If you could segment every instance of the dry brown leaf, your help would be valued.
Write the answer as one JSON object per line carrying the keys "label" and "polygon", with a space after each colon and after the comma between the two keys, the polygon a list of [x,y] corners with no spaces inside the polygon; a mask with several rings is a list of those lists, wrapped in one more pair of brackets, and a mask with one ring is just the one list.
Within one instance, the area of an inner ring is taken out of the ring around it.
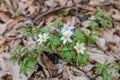
{"label": "dry brown leaf", "polygon": [[120,12],[116,10],[115,13],[116,14],[112,14],[112,18],[115,20],[116,20],[120,21]]}
{"label": "dry brown leaf", "polygon": [[35,0],[31,0],[27,1],[23,6],[21,6],[24,10],[29,7],[32,6],[32,5],[34,1]]}
{"label": "dry brown leaf", "polygon": [[6,39],[2,36],[0,36],[0,47],[3,45]]}
{"label": "dry brown leaf", "polygon": [[110,49],[110,50],[115,52],[117,48],[117,44],[113,42],[107,42],[107,44]]}
{"label": "dry brown leaf", "polygon": [[41,57],[43,61],[44,64],[48,70],[51,77],[54,77],[58,75],[58,71],[59,70],[55,69],[54,65],[48,58],[44,53]]}
{"label": "dry brown leaf", "polygon": [[19,39],[15,41],[13,45],[13,49],[15,49],[19,46],[22,41],[23,40]]}
{"label": "dry brown leaf", "polygon": [[9,18],[4,12],[1,12],[0,15],[0,20],[4,22],[6,22],[10,19]]}
{"label": "dry brown leaf", "polygon": [[63,80],[73,80],[73,77],[69,69],[69,67],[65,66],[64,69],[62,76],[63,75],[62,79],[63,77]]}
{"label": "dry brown leaf", "polygon": [[106,40],[103,38],[97,38],[96,43],[99,47],[100,48],[104,51],[108,49],[108,47],[106,45]]}
{"label": "dry brown leaf", "polygon": [[93,60],[102,64],[104,64],[104,63],[107,59],[108,63],[110,63],[116,60],[111,54],[107,54],[107,55],[103,52],[99,50],[98,50],[95,48],[90,48],[89,46],[88,50],[88,54],[91,60]]}
{"label": "dry brown leaf", "polygon": [[95,5],[99,5],[100,3],[106,1],[104,0],[90,0],[89,4],[95,6]]}
{"label": "dry brown leaf", "polygon": [[26,19],[24,17],[20,17],[16,19],[11,22],[7,25],[7,30],[9,30],[13,28],[15,24],[16,24],[21,21],[24,21]]}
{"label": "dry brown leaf", "polygon": [[116,34],[120,37],[120,30],[116,30]]}
{"label": "dry brown leaf", "polygon": [[56,0],[47,0],[49,1],[45,1],[45,5],[46,5],[53,8],[53,7],[57,6],[57,4]]}
{"label": "dry brown leaf", "polygon": [[31,39],[25,40],[23,38],[23,42],[25,46],[26,47],[30,50],[35,49],[36,45],[35,43],[37,43]]}
{"label": "dry brown leaf", "polygon": [[73,80],[88,80],[90,79],[85,76],[74,76]]}
{"label": "dry brown leaf", "polygon": [[0,24],[0,35],[4,33],[6,31],[7,25],[8,24]]}
{"label": "dry brown leaf", "polygon": [[89,20],[85,20],[87,21],[82,22],[82,26],[86,28],[90,26],[89,25],[91,21]]}

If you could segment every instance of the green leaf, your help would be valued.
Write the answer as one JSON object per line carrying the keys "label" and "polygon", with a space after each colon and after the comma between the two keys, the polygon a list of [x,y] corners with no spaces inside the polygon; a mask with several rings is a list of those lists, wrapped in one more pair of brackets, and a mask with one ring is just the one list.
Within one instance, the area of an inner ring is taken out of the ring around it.
{"label": "green leaf", "polygon": [[102,27],[104,27],[104,28],[108,25],[112,26],[112,20],[109,18],[103,19],[105,18],[101,19],[100,24],[101,22]]}
{"label": "green leaf", "polygon": [[59,22],[55,21],[52,23],[52,26],[58,27],[59,26]]}
{"label": "green leaf", "polygon": [[50,28],[47,28],[45,27],[39,30],[43,31],[42,32],[46,33],[50,33],[51,32]]}
{"label": "green leaf", "polygon": [[11,52],[10,50],[10,55],[13,56],[17,54],[18,54],[16,50],[12,50]]}
{"label": "green leaf", "polygon": [[76,29],[74,33],[75,38],[81,42],[84,42],[85,38],[84,32],[83,34],[80,29]]}
{"label": "green leaf", "polygon": [[54,37],[52,40],[53,45],[57,46],[60,45],[61,40],[57,37]]}
{"label": "green leaf", "polygon": [[59,14],[60,17],[63,17],[68,15],[68,11],[65,9],[64,9],[60,11]]}
{"label": "green leaf", "polygon": [[20,55],[21,49],[24,47],[21,45],[19,45],[17,49],[19,52]]}
{"label": "green leaf", "polygon": [[89,59],[87,54],[83,54],[85,55],[80,55],[76,56],[76,62],[80,65],[86,65],[88,63],[88,59]]}
{"label": "green leaf", "polygon": [[22,48],[21,53],[25,54],[26,53],[28,52],[28,49],[26,48]]}
{"label": "green leaf", "polygon": [[62,27],[64,23],[63,22],[59,22],[55,21],[52,23],[52,26],[57,27]]}
{"label": "green leaf", "polygon": [[65,58],[67,63],[71,62],[73,56],[72,55],[69,51],[63,53],[63,58]]}
{"label": "green leaf", "polygon": [[51,45],[53,51],[56,53],[56,49],[58,49],[53,45]]}
{"label": "green leaf", "polygon": [[100,19],[101,19],[102,15],[103,17],[104,11],[104,10],[99,9],[97,13],[95,14],[95,18]]}
{"label": "green leaf", "polygon": [[18,57],[13,57],[12,60],[13,64],[14,63],[18,61]]}
{"label": "green leaf", "polygon": [[60,51],[64,51],[62,52],[67,51],[70,49],[68,47],[64,47],[60,49],[62,50]]}
{"label": "green leaf", "polygon": [[97,30],[95,29],[99,26],[98,23],[94,22],[96,21],[91,21],[89,25],[90,27],[91,25],[92,30]]}

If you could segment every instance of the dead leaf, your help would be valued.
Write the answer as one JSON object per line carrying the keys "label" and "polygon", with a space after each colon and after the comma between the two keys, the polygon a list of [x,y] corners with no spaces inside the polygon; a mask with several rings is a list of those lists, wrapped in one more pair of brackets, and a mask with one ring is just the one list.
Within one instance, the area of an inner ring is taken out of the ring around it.
{"label": "dead leaf", "polygon": [[58,71],[59,70],[55,69],[54,65],[48,58],[44,53],[41,57],[43,61],[44,64],[48,70],[51,77],[54,77],[58,75]]}
{"label": "dead leaf", "polygon": [[22,5],[24,6],[21,6],[24,10],[29,7],[33,4],[34,0],[30,0],[28,1],[24,4]]}
{"label": "dead leaf", "polygon": [[6,31],[7,25],[8,24],[0,24],[0,35],[4,33]]}
{"label": "dead leaf", "polygon": [[57,4],[56,0],[47,0],[49,1],[45,1],[45,5],[46,5],[53,8],[53,6],[54,8]]}
{"label": "dead leaf", "polygon": [[4,12],[1,12],[0,15],[0,20],[4,22],[6,22],[10,19],[9,18]]}
{"label": "dead leaf", "polygon": [[116,20],[120,21],[120,12],[116,10],[115,9],[115,14],[112,14],[112,18],[115,20]]}
{"label": "dead leaf", "polygon": [[101,51],[96,49],[96,48],[93,49],[89,47],[88,50],[88,54],[91,60],[93,60],[102,64],[104,64],[104,63],[107,59],[108,63],[110,63],[116,60],[111,54],[106,55],[105,53]]}
{"label": "dead leaf", "polygon": [[115,52],[117,48],[117,44],[113,42],[107,42],[107,44],[110,49],[110,50]]}
{"label": "dead leaf", "polygon": [[24,17],[20,17],[16,19],[11,22],[7,25],[7,30],[9,30],[13,28],[15,24],[16,24],[21,21],[24,21],[25,20]]}
{"label": "dead leaf", "polygon": [[4,43],[6,39],[2,36],[0,36],[0,47],[1,47],[3,43]]}
{"label": "dead leaf", "polygon": [[74,75],[73,80],[88,80],[90,79],[85,76],[75,76]]}
{"label": "dead leaf", "polygon": [[120,37],[120,30],[116,30],[116,34]]}
{"label": "dead leaf", "polygon": [[13,45],[13,49],[15,49],[19,46],[22,41],[23,40],[19,39],[15,41]]}
{"label": "dead leaf", "polygon": [[97,38],[96,43],[99,47],[100,48],[104,51],[108,49],[108,47],[106,45],[106,40],[103,38]]}
{"label": "dead leaf", "polygon": [[89,20],[85,20],[87,21],[82,22],[82,26],[85,28],[89,27],[89,25],[91,21]]}
{"label": "dead leaf", "polygon": [[100,3],[106,1],[104,0],[90,0],[89,4],[95,6],[95,5],[99,5]]}

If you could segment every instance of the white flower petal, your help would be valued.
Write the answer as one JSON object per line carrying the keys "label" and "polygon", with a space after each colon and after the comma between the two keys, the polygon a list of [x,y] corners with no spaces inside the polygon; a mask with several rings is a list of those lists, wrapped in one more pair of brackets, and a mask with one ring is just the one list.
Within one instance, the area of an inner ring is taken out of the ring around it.
{"label": "white flower petal", "polygon": [[63,43],[64,44],[68,41],[66,40],[64,40]]}

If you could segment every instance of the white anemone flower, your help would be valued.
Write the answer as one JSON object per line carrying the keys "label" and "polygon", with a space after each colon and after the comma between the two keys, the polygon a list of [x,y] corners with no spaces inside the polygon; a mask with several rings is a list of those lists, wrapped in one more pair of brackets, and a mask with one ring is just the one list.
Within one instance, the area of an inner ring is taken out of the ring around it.
{"label": "white anemone flower", "polygon": [[48,38],[48,33],[44,33],[43,35],[41,34],[38,35],[39,39],[37,40],[41,45],[42,42],[46,42],[49,37]]}
{"label": "white anemone flower", "polygon": [[70,20],[66,25],[65,23],[61,31],[62,33],[68,30],[70,31],[74,29],[75,27],[71,25],[70,24]]}
{"label": "white anemone flower", "polygon": [[84,43],[81,44],[77,42],[76,44],[77,45],[73,47],[76,49],[76,50],[78,54],[81,54],[79,53],[84,54],[84,50],[87,48],[84,47]]}
{"label": "white anemone flower", "polygon": [[84,32],[86,36],[89,36],[91,32],[89,29],[86,29]]}
{"label": "white anemone flower", "polygon": [[74,34],[69,30],[62,33],[63,37],[62,35],[61,40],[63,40],[63,44],[65,44],[67,42],[71,42],[73,41],[69,38]]}

